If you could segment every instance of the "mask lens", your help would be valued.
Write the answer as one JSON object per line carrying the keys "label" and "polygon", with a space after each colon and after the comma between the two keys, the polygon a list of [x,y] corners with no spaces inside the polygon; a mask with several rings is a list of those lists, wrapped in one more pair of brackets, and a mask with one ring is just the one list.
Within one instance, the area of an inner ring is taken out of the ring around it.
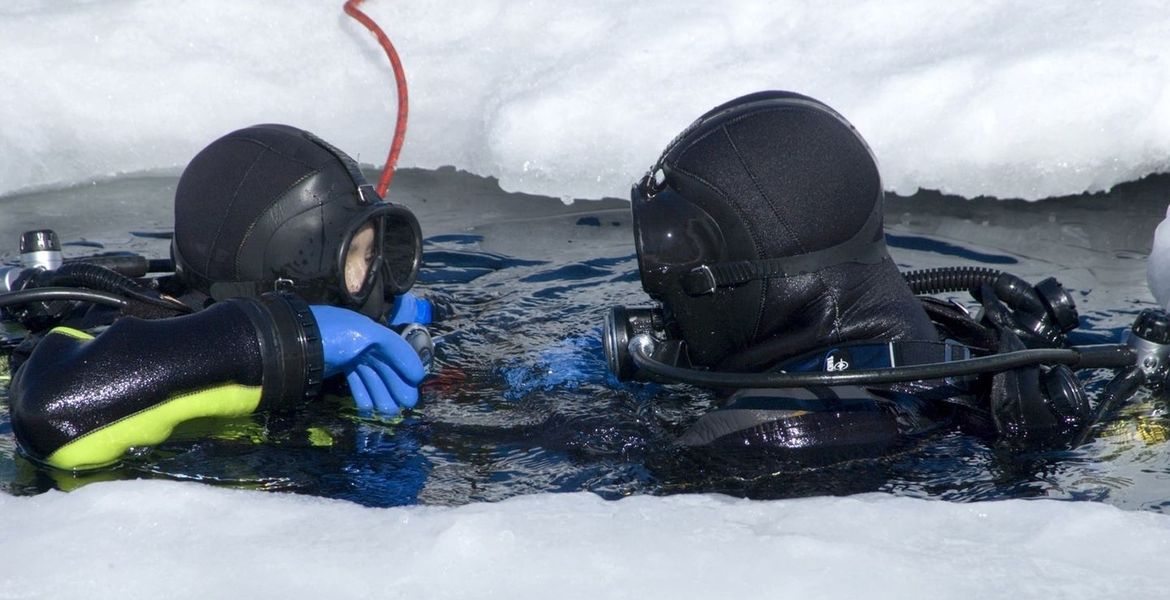
{"label": "mask lens", "polygon": [[393,210],[383,215],[382,255],[386,286],[389,293],[396,295],[406,292],[414,284],[421,261],[421,232],[417,220],[410,211],[402,207],[394,206]]}
{"label": "mask lens", "polygon": [[650,295],[657,295],[669,286],[677,287],[679,274],[702,264],[723,260],[726,246],[721,230],[712,217],[705,211],[668,187],[651,197],[647,196],[645,184],[634,187],[632,195],[632,212],[636,246],[643,287]]}
{"label": "mask lens", "polygon": [[362,220],[352,227],[340,255],[341,277],[341,288],[353,304],[363,304],[376,287],[380,294],[398,295],[408,290],[414,283],[421,260],[421,233],[417,220],[409,210],[402,206],[379,203],[373,211],[365,214]]}

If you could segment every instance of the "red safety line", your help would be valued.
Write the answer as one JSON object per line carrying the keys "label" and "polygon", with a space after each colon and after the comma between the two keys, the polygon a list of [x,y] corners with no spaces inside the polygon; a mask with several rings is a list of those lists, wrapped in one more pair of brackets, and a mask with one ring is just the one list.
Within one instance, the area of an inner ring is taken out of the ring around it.
{"label": "red safety line", "polygon": [[403,68],[397,52],[390,40],[376,23],[356,6],[363,0],[347,0],[344,5],[344,12],[359,22],[374,34],[391,62],[396,81],[398,105],[397,118],[394,136],[377,189],[379,196],[385,197],[394,173],[406,130],[408,107],[407,85]]}

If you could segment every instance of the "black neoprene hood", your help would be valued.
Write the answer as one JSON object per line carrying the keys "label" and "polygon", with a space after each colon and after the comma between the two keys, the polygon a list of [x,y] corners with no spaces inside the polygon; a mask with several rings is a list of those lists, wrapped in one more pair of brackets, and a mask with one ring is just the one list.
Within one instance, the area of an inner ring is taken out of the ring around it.
{"label": "black neoprene hood", "polygon": [[[265,124],[238,130],[218,139],[194,157],[181,176],[175,195],[175,235],[172,247],[178,274],[192,287],[218,300],[236,296],[255,296],[283,285],[309,301],[349,307],[376,318],[384,309],[384,292],[401,293],[414,282],[421,255],[421,236],[416,218],[405,207],[382,202],[350,157],[306,131],[285,125]],[[347,291],[343,276],[345,252],[356,229],[366,222],[377,223],[376,263],[360,293]]]}
{"label": "black neoprene hood", "polygon": [[637,249],[644,290],[660,301],[679,329],[696,364],[715,366],[773,337],[785,335],[793,351],[836,341],[850,325],[842,317],[852,303],[836,290],[850,287],[853,272],[867,276],[881,267],[898,277],[885,249],[881,215],[883,194],[877,164],[868,146],[851,124],[821,101],[790,92],[770,91],[743,96],[708,111],[669,143],[653,170],[633,190],[632,201]]}

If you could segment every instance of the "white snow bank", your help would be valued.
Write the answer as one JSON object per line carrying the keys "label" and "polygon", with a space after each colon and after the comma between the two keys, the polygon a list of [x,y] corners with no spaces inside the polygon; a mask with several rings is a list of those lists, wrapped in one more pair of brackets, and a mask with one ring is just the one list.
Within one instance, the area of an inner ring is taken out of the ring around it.
{"label": "white snow bank", "polygon": [[0,497],[0,598],[509,598],[749,599],[753,598],[884,599],[1056,598],[1060,599],[1160,598],[1170,584],[1170,517],[1145,512],[1125,512],[1102,504],[1020,500],[961,504],[877,495],[764,502],[713,496],[634,497],[612,503],[587,493],[520,497],[496,504],[378,509],[309,497],[218,489],[191,483],[130,481],[94,484],[68,494],[55,492],[28,498]]}
{"label": "white snow bank", "polygon": [[[1094,190],[1170,168],[1170,15],[1161,1],[1077,3],[1055,0],[940,3],[933,0],[829,0],[824,2],[668,0],[516,3],[499,0],[431,2],[368,0],[362,6],[387,30],[403,57],[410,83],[411,122],[401,166],[451,166],[499,177],[504,188],[567,197],[626,196],[629,184],[653,162],[667,141],[704,110],[742,93],[771,88],[797,90],[827,101],[853,121],[871,143],[883,167],[887,187],[906,194],[922,186],[970,196],[982,194],[1034,198]],[[6,0],[0,17],[0,195],[31,187],[79,182],[115,173],[182,166],[199,148],[227,131],[258,122],[284,121],[310,129],[368,163],[381,165],[390,142],[395,107],[389,65],[369,33],[341,13],[341,0],[154,2],[146,0]]]}

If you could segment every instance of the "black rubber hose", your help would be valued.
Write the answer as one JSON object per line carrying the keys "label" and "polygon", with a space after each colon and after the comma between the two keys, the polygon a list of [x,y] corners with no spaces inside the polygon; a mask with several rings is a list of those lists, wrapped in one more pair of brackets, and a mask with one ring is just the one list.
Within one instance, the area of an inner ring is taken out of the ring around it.
{"label": "black rubber hose", "polygon": [[122,295],[132,300],[178,312],[189,313],[193,310],[178,302],[164,299],[131,279],[109,268],[95,264],[78,262],[63,265],[54,272],[47,272],[45,276],[52,285],[86,287]]}
{"label": "black rubber hose", "polygon": [[914,294],[932,294],[967,291],[973,294],[984,283],[992,285],[998,297],[1015,310],[1022,311],[1038,316],[1045,316],[1047,311],[1039,295],[1033,286],[1018,276],[986,267],[946,267],[907,272],[903,275]]}
{"label": "black rubber hose", "polygon": [[174,273],[174,262],[170,259],[149,259],[137,254],[125,252],[112,253],[78,257],[72,257],[64,259],[64,264],[83,263],[99,265],[108,268],[128,277],[143,277],[150,273]]}
{"label": "black rubber hose", "polygon": [[1114,376],[1100,396],[1096,407],[1093,413],[1074,442],[1074,447],[1085,443],[1095,427],[1118,408],[1124,402],[1130,398],[1147,379],[1146,373],[1139,367],[1134,367]]}
{"label": "black rubber hose", "polygon": [[83,263],[102,266],[128,277],[144,277],[149,271],[149,261],[140,255],[129,253],[112,253],[106,254],[64,259],[64,265]]}
{"label": "black rubber hose", "polygon": [[914,294],[932,294],[967,291],[975,289],[984,283],[993,283],[1002,272],[997,270],[983,267],[944,267],[906,272],[904,276]]}
{"label": "black rubber hose", "polygon": [[847,385],[876,384],[915,381],[997,372],[1025,366],[1045,364],[1064,364],[1078,368],[1113,368],[1134,366],[1136,355],[1128,346],[1116,344],[1059,349],[1049,348],[1021,350],[968,359],[947,362],[889,368],[831,372],[744,373],[704,371],[679,367],[659,362],[651,357],[651,348],[635,339],[629,345],[631,356],[638,368],[671,381],[706,387],[723,388],[771,388],[804,387],[812,385]]}
{"label": "black rubber hose", "polygon": [[0,295],[0,307],[4,307],[44,301],[84,301],[119,308],[126,306],[129,302],[122,297],[108,292],[90,290],[67,287],[42,287],[4,293]]}

